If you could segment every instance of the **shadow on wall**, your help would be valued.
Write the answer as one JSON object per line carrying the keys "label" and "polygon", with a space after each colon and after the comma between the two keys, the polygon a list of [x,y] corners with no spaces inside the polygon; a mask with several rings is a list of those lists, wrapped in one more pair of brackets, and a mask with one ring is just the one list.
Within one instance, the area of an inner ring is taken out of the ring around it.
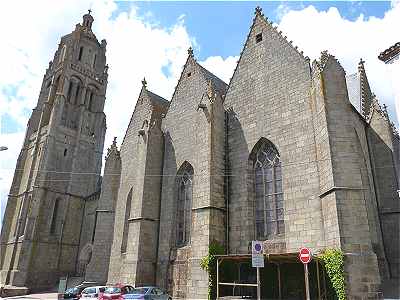
{"label": "shadow on wall", "polygon": [[[400,202],[396,190],[399,189],[396,171],[394,166],[396,158],[399,159],[373,129],[370,126],[367,131],[373,168],[374,181],[379,210],[379,215],[385,252],[389,264],[390,274],[392,278],[400,278],[400,238],[399,234],[400,230]],[[398,286],[398,293],[400,296],[400,286]]]}
{"label": "shadow on wall", "polygon": [[[254,216],[253,205],[251,194],[254,189],[251,184],[251,179],[248,175],[248,160],[250,153],[244,132],[236,113],[233,108],[228,108],[226,112],[227,123],[228,161],[228,180],[227,184],[228,206],[228,229],[229,234],[228,253],[248,253],[249,245],[249,241],[254,240],[254,222],[248,222],[248,220],[254,220]],[[245,199],[244,203],[241,199]],[[232,220],[234,220],[234,227]]]}

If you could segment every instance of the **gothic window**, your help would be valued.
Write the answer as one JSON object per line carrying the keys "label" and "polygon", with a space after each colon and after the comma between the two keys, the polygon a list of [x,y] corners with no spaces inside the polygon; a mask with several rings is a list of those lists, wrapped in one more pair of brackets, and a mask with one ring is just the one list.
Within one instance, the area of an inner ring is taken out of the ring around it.
{"label": "gothic window", "polygon": [[57,225],[59,217],[60,211],[60,200],[58,197],[55,201],[53,211],[52,220],[51,218],[50,234],[56,234]]}
{"label": "gothic window", "polygon": [[284,213],[283,198],[282,181],[281,162],[278,152],[272,143],[265,140],[258,149],[254,156],[253,163],[254,161],[255,203],[255,212],[256,234],[256,239],[269,239],[284,233]]}
{"label": "gothic window", "polygon": [[125,213],[124,224],[122,240],[121,247],[121,253],[126,253],[127,249],[128,237],[129,226],[129,222],[131,207],[132,197],[133,192],[132,188],[131,188],[128,194],[126,204]]}
{"label": "gothic window", "polygon": [[192,191],[193,183],[193,169],[190,164],[185,162],[181,169],[178,173],[176,180],[177,212],[177,234],[176,243],[178,247],[186,245],[190,242],[191,218],[192,205],[193,189]]}

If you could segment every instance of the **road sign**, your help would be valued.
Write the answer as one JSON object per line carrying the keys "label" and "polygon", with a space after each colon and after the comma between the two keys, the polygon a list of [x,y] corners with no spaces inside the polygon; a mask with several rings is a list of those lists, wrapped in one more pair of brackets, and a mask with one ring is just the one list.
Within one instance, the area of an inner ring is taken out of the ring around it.
{"label": "road sign", "polygon": [[306,296],[306,300],[310,300],[309,282],[308,269],[308,264],[311,260],[312,256],[310,249],[305,247],[302,247],[299,252],[299,258],[301,262],[302,262],[304,266],[305,284]]}
{"label": "road sign", "polygon": [[264,266],[264,260],[263,249],[263,245],[261,241],[252,241],[252,267],[263,268]]}
{"label": "road sign", "polygon": [[304,264],[308,264],[311,260],[311,256],[312,257],[310,249],[304,247],[300,249],[299,256],[300,261]]}

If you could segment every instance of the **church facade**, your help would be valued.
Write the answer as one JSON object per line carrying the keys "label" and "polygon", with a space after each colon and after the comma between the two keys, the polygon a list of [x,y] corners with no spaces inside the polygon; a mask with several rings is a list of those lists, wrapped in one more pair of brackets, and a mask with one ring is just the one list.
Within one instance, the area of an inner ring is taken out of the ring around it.
{"label": "church facade", "polygon": [[[297,252],[301,246],[310,247],[315,254],[327,248],[340,248],[345,254],[346,289],[350,299],[381,298],[381,282],[387,278],[398,278],[400,270],[399,227],[399,136],[387,113],[371,90],[362,59],[356,73],[347,75],[335,57],[324,51],[313,63],[279,32],[258,8],[231,81],[227,84],[197,63],[191,49],[172,98],[168,101],[148,90],[145,80],[120,148],[114,142],[108,150],[101,187],[99,181],[105,127],[104,104],[107,75],[105,60],[105,42],[95,43],[90,27],[93,20],[88,14],[72,35],[65,36],[45,77],[52,78],[49,92],[40,96],[37,110],[33,112],[11,190],[1,234],[1,283],[32,288],[44,278],[62,274],[79,274],[87,280],[110,284],[124,282],[138,286],[155,285],[165,288],[176,298],[207,298],[208,276],[199,263],[214,242],[223,246],[227,254],[248,254],[251,240],[262,240],[266,253],[280,254]],[[80,62],[80,43],[90,43],[92,53],[100,53],[91,68],[87,61]],[[69,91],[68,84],[76,76],[83,82],[81,94]],[[65,158],[56,156],[65,149],[75,152],[70,161],[60,164]],[[54,65],[66,45],[65,64],[58,68]],[[91,89],[95,96],[81,96],[72,101],[69,95],[86,95]],[[38,149],[41,140],[46,150],[39,159]],[[34,173],[34,165],[41,167],[43,172]],[[46,111],[50,117],[49,126],[45,121]],[[52,242],[53,231],[60,232]],[[86,177],[90,184],[81,184]],[[87,103],[95,103],[94,109]]]}

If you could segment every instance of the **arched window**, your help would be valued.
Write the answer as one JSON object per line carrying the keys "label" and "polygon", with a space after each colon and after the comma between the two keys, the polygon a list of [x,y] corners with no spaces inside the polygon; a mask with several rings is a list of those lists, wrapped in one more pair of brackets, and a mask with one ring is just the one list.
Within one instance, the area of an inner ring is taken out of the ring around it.
{"label": "arched window", "polygon": [[133,194],[133,189],[131,188],[128,194],[127,199],[125,211],[124,225],[123,229],[123,233],[121,247],[121,253],[126,253],[127,249],[128,238],[129,226],[129,222],[131,207],[132,200]]}
{"label": "arched window", "polygon": [[185,162],[182,166],[178,172],[176,180],[177,212],[177,234],[176,243],[178,247],[186,245],[190,240],[191,220],[192,200],[193,192],[192,188],[193,184],[193,168],[189,163]]}
{"label": "arched window", "polygon": [[253,157],[254,166],[255,184],[255,211],[256,233],[257,239],[270,239],[279,234],[283,234],[285,230],[284,223],[284,212],[283,199],[282,180],[281,163],[279,154],[275,147],[271,142],[265,140],[262,141]]}

